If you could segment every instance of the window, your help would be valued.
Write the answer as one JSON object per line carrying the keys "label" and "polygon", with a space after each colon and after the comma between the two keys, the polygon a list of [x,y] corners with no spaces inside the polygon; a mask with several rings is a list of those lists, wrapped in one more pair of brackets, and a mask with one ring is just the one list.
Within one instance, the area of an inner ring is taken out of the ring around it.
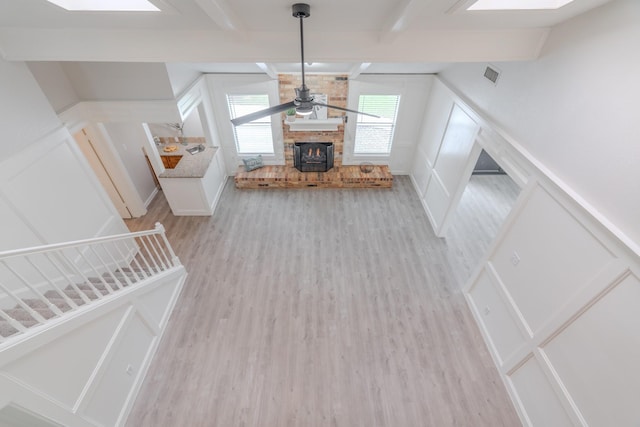
{"label": "window", "polygon": [[360,114],[357,118],[354,147],[354,154],[358,155],[369,154],[390,154],[393,138],[396,118],[400,97],[399,95],[360,95],[359,100],[358,110],[367,113],[378,115],[381,118],[377,118]]}
{"label": "window", "polygon": [[[274,154],[272,130],[271,127],[271,115],[267,116],[239,126],[234,126],[234,132],[236,147],[238,154]],[[267,94],[240,94],[234,95],[228,94],[227,97],[229,112],[232,119],[238,117],[268,108],[269,106],[269,99]]]}

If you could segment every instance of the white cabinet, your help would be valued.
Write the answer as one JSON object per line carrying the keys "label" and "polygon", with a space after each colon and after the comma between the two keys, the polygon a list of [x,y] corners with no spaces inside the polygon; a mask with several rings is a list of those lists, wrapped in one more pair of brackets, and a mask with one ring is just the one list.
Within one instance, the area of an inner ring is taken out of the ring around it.
{"label": "white cabinet", "polygon": [[202,177],[183,177],[159,178],[160,183],[173,214],[177,216],[209,216],[213,214],[227,178],[225,171],[224,162],[222,155],[221,150],[217,150]]}

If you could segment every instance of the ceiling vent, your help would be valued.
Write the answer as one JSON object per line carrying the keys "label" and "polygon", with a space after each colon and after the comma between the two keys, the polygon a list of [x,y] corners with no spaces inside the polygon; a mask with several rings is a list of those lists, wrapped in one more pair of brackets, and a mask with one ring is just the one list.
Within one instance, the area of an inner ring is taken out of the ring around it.
{"label": "ceiling vent", "polygon": [[498,79],[500,74],[500,72],[493,68],[489,66],[487,66],[484,73],[484,77],[491,81],[494,85],[497,84]]}

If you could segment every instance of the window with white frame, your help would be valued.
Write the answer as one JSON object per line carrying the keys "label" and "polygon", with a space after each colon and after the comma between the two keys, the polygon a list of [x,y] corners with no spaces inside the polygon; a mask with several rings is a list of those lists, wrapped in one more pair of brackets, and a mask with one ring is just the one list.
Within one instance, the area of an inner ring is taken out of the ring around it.
{"label": "window with white frame", "polygon": [[[274,154],[274,149],[271,125],[271,115],[267,116],[239,126],[234,126],[234,132],[236,147],[238,154]],[[265,109],[269,107],[269,98],[267,93],[262,94],[227,94],[227,101],[230,115],[232,119]]]}
{"label": "window with white frame", "polygon": [[400,100],[400,95],[387,95],[372,94],[368,95],[359,95],[358,111],[373,114],[379,116],[379,118],[359,114],[357,117],[354,147],[354,155],[386,155],[390,154],[393,138],[397,113]]}

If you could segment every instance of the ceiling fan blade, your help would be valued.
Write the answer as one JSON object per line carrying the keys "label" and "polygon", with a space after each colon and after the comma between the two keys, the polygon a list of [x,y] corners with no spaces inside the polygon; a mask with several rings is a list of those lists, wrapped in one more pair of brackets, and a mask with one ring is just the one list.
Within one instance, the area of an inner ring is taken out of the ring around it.
{"label": "ceiling fan blade", "polygon": [[360,114],[377,118],[381,117],[373,114],[371,114],[345,108],[334,106],[313,101],[312,104],[314,105],[321,106],[334,109]]}
{"label": "ceiling fan blade", "polygon": [[234,126],[237,126],[248,123],[257,119],[285,111],[291,108],[295,108],[295,103],[293,101],[286,103],[282,104],[252,113],[248,114],[244,116],[238,117],[231,120]]}

